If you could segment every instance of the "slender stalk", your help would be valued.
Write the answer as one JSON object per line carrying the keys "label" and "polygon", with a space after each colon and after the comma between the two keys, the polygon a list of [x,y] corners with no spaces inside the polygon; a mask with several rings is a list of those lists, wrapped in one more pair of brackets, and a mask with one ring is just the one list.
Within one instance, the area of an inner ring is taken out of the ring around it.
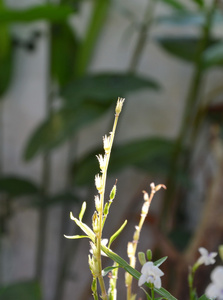
{"label": "slender stalk", "polygon": [[176,140],[171,162],[170,170],[168,175],[167,184],[168,188],[164,202],[161,214],[161,226],[164,231],[168,231],[171,227],[169,214],[170,214],[172,205],[174,200],[173,196],[177,189],[177,178],[180,166],[182,162],[183,156],[183,149],[185,145],[186,141],[188,137],[191,133],[191,125],[195,116],[199,100],[199,94],[204,74],[204,71],[202,65],[202,53],[207,47],[210,36],[212,24],[213,15],[216,6],[216,2],[213,2],[213,6],[211,8],[207,13],[206,22],[205,26],[203,28],[203,32],[202,37],[197,53],[196,57],[194,74],[192,78],[191,84],[187,98],[184,112],[178,136]]}
{"label": "slender stalk", "polygon": [[[160,185],[156,186],[153,184],[151,184],[151,192],[149,197],[145,191],[144,194],[144,199],[145,201],[142,207],[140,220],[138,226],[134,227],[136,228],[135,232],[133,236],[133,241],[128,244],[128,254],[130,261],[130,266],[135,269],[136,261],[136,252],[141,231],[143,225],[146,218],[148,214],[151,202],[155,194],[161,187],[166,188],[164,185]],[[132,294],[132,281],[133,277],[128,273],[126,273],[126,278],[127,296],[127,300],[131,300],[133,295]]]}
{"label": "slender stalk", "polygon": [[136,43],[135,50],[134,48],[133,54],[130,61],[129,70],[131,73],[135,72],[137,67],[138,67],[139,62],[147,42],[149,34],[150,29],[153,22],[153,18],[156,6],[158,1],[155,1],[151,0],[153,1],[148,1],[148,2],[143,20],[143,24],[141,26]]}

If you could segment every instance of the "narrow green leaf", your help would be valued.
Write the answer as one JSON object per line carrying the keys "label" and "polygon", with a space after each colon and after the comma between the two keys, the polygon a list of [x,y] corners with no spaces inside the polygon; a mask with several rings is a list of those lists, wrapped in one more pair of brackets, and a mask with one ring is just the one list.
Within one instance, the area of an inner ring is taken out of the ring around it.
{"label": "narrow green leaf", "polygon": [[121,226],[111,237],[109,241],[108,249],[109,247],[110,249],[110,247],[112,243],[120,234],[126,225],[127,224],[127,220],[125,220],[123,224]]}
{"label": "narrow green leaf", "polygon": [[76,239],[89,238],[89,236],[79,235],[70,236],[64,235],[65,238],[70,239]]}
{"label": "narrow green leaf", "polygon": [[82,219],[86,210],[86,202],[84,201],[81,208],[79,215],[79,220],[82,221]]}
{"label": "narrow green leaf", "polygon": [[31,195],[37,195],[40,191],[36,184],[31,181],[21,177],[13,176],[6,176],[0,178],[0,192],[6,193],[7,194],[11,197],[17,197]]}
{"label": "narrow green leaf", "polygon": [[73,10],[68,6],[62,5],[58,6],[54,5],[40,5],[26,9],[10,9],[4,8],[6,9],[0,9],[0,23],[7,22],[33,22],[38,20],[57,21],[63,21],[67,19],[73,12]]}
{"label": "narrow green leaf", "polygon": [[204,8],[205,3],[204,0],[192,0],[192,2],[196,3],[200,8]]}
{"label": "narrow green leaf", "polygon": [[212,66],[217,66],[222,67],[223,63],[223,43],[221,40],[220,42],[215,44],[211,46],[207,49],[206,50],[203,54],[203,65],[205,68],[214,67]]}
{"label": "narrow green leaf", "polygon": [[29,281],[25,282],[20,282],[4,286],[0,286],[0,300],[40,300],[42,299],[41,290],[39,283],[34,281]]}
{"label": "narrow green leaf", "polygon": [[108,267],[106,267],[106,268],[102,270],[102,275],[103,277],[107,275],[108,273],[117,268],[119,268],[119,266],[114,266],[116,267],[110,266]]}
{"label": "narrow green leaf", "polygon": [[163,262],[165,262],[168,257],[169,256],[166,256],[154,262],[154,266],[155,264],[158,268]]}
{"label": "narrow green leaf", "polygon": [[93,241],[95,241],[95,235],[93,231],[84,223],[80,221],[76,218],[73,217],[71,213],[71,218],[79,227],[80,229],[81,227],[82,231],[86,233],[89,238]]}

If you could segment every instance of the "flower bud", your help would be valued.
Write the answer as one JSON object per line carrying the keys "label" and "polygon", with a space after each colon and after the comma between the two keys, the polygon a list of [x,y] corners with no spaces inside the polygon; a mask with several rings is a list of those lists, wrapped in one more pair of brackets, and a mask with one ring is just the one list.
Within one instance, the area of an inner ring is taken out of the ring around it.
{"label": "flower bud", "polygon": [[151,261],[152,259],[152,252],[149,248],[146,253],[148,261]]}
{"label": "flower bud", "polygon": [[121,113],[121,112],[123,104],[125,100],[125,98],[118,98],[118,99],[115,111],[117,116],[118,115]]}
{"label": "flower bud", "polygon": [[145,253],[142,252],[138,252],[138,259],[141,265],[143,266],[146,262]]}

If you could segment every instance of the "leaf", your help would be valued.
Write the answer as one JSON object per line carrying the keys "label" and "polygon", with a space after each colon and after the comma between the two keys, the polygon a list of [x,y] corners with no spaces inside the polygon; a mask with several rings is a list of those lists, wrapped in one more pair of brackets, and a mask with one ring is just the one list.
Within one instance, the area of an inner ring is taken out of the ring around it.
{"label": "leaf", "polygon": [[33,281],[30,281],[26,282],[21,282],[8,285],[0,287],[0,300],[40,300],[42,299],[40,286],[38,282]]}
{"label": "leaf", "polygon": [[[169,53],[175,56],[188,62],[194,62],[196,59],[197,52],[200,42],[200,40],[196,37],[188,36],[190,37],[166,37],[158,38],[157,41],[163,49],[164,49]],[[216,43],[216,39],[212,39],[209,43],[209,45],[212,45]]]}
{"label": "leaf", "polygon": [[155,264],[158,268],[163,262],[165,262],[168,257],[166,256],[154,262],[154,266]]}
{"label": "leaf", "polygon": [[39,126],[34,132],[28,141],[27,145],[25,149],[24,157],[26,160],[30,160],[42,152],[49,151],[58,146],[65,141],[71,136],[76,133],[79,129],[85,126],[91,122],[97,119],[109,108],[112,103],[102,104],[98,104],[92,101],[92,102],[83,104],[82,106],[77,109],[67,106],[51,114],[51,116],[41,124]]}
{"label": "leaf", "polygon": [[[142,274],[133,268],[123,259],[114,252],[106,247],[106,246],[103,245],[101,246],[104,253],[114,261],[118,263],[120,267],[124,268],[128,273],[138,280]],[[168,300],[178,300],[173,296],[167,291],[163,288],[157,289],[158,288],[154,288],[155,292],[162,296]],[[147,286],[150,286],[148,285],[150,284],[146,283]]]}
{"label": "leaf", "polygon": [[81,208],[79,215],[79,220],[82,221],[82,219],[86,210],[86,202],[84,201]]}
{"label": "leaf", "polygon": [[200,8],[203,8],[205,3],[204,4],[204,0],[192,0],[193,2],[197,4]]}
{"label": "leaf", "polygon": [[76,53],[78,45],[77,39],[75,38],[73,30],[70,27],[68,23],[52,24],[51,31],[51,57],[50,55],[51,63],[51,73],[53,78],[56,79],[60,86],[64,86],[68,82],[69,82],[74,78],[75,70],[75,63]]}
{"label": "leaf", "polygon": [[110,272],[115,269],[119,268],[119,266],[114,266],[116,267],[112,266],[108,266],[110,267],[106,267],[106,268],[102,270],[102,276],[104,277],[105,276]]}
{"label": "leaf", "polygon": [[203,64],[204,68],[207,68],[215,66],[221,66],[222,68],[223,62],[223,42],[221,41],[211,46],[207,49],[206,50],[203,54]]}
{"label": "leaf", "polygon": [[70,236],[64,235],[65,238],[70,239],[77,239],[88,238],[90,237],[82,235],[78,235]]}
{"label": "leaf", "polygon": [[110,249],[110,247],[112,243],[120,234],[126,225],[127,224],[127,220],[125,220],[123,224],[121,226],[111,237],[109,241],[108,249],[109,247]]}
{"label": "leaf", "polygon": [[35,195],[39,193],[40,191],[38,187],[31,181],[21,177],[11,176],[0,177],[0,192],[6,193],[7,194],[11,197],[17,197],[31,195]]}
{"label": "leaf", "polygon": [[39,5],[26,9],[12,9],[4,8],[0,9],[0,23],[11,22],[33,22],[39,20],[44,20],[57,22],[66,20],[73,12],[73,11],[70,6],[61,5],[59,6],[46,4],[48,5]]}
{"label": "leaf", "polygon": [[101,73],[97,74],[93,74],[87,75],[81,78],[70,83],[67,87],[62,90],[62,97],[64,97],[67,102],[71,103],[76,106],[80,104],[80,99],[95,99],[100,103],[104,103],[115,99],[123,96],[132,91],[149,88],[156,90],[160,88],[159,84],[152,79],[146,78],[132,74],[120,73]]}
{"label": "leaf", "polygon": [[73,217],[71,213],[71,218],[79,227],[80,228],[82,229],[93,242],[95,241],[95,235],[93,231],[84,223],[80,221],[76,218]]}
{"label": "leaf", "polygon": [[[173,141],[162,138],[152,137],[154,138],[150,138],[137,140],[120,145],[114,146],[112,151],[110,163],[109,168],[110,173],[118,172],[128,166],[133,166],[147,172],[154,174],[166,174],[169,169],[170,158],[172,154],[174,143]],[[98,168],[97,160],[95,158],[96,154],[100,153],[101,149],[97,149],[88,154],[84,157],[77,163],[73,167],[73,171],[76,184],[83,185],[93,181],[94,176],[97,172]]]}

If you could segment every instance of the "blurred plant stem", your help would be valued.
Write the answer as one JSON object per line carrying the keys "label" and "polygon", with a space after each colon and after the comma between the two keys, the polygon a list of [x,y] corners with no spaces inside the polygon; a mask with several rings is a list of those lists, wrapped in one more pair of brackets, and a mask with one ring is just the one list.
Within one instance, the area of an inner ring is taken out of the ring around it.
{"label": "blurred plant stem", "polygon": [[[94,4],[89,24],[87,29],[85,38],[82,43],[79,47],[76,60],[77,64],[74,71],[76,78],[83,76],[87,71],[88,66],[99,35],[103,26],[110,4],[110,0],[96,0]],[[61,300],[63,296],[65,284],[65,280],[67,275],[67,271],[73,256],[75,255],[78,243],[71,243],[66,240],[67,246],[64,251],[64,246],[65,240],[63,235],[65,231],[65,225],[67,221],[67,216],[68,212],[66,207],[62,207],[61,228],[60,230],[61,234],[61,238],[59,252],[59,257],[61,257],[61,261],[59,267],[56,286],[55,291],[54,300]],[[78,140],[76,135],[68,141],[68,149],[67,168],[68,172],[66,185],[67,189],[71,188],[74,181],[71,177],[70,168],[75,157],[74,148],[75,143],[75,149],[77,149],[77,143],[73,142]],[[90,197],[86,198],[89,199]]]}
{"label": "blurred plant stem", "polygon": [[152,24],[156,6],[158,2],[159,1],[148,1],[147,6],[145,10],[145,14],[141,25],[136,43],[136,45],[133,51],[133,54],[131,58],[129,67],[129,71],[133,73],[135,72],[138,66],[140,60],[142,56],[147,41],[149,37],[149,33]]}
{"label": "blurred plant stem", "polygon": [[[45,248],[46,250],[47,228],[48,210],[47,206],[43,205],[39,210],[39,220],[36,256],[36,278],[41,282],[43,276],[44,268]],[[41,197],[43,198],[44,202],[47,201],[47,197],[49,190],[51,179],[51,154],[46,152],[43,156],[42,161],[41,189],[42,191]],[[47,72],[46,93],[46,114],[48,118],[52,111],[52,104],[54,96],[51,90],[51,84],[50,66],[48,65],[46,72]],[[50,30],[51,26],[49,24],[48,35],[49,39],[48,44],[48,58],[50,57],[51,45],[51,39]],[[50,1],[47,2],[50,3]]]}
{"label": "blurred plant stem", "polygon": [[[207,48],[211,32],[212,24],[213,17],[216,6],[216,1],[214,1],[211,7],[206,13],[206,21],[202,29],[202,37],[198,47],[197,52],[195,63],[195,67],[190,86],[186,102],[179,133],[175,143],[175,146],[171,160],[170,169],[168,176],[166,185],[167,187],[167,192],[165,193],[165,197],[161,213],[161,228],[166,232],[170,231],[173,223],[174,216],[175,196],[179,186],[178,179],[180,168],[183,166],[187,166],[188,171],[190,157],[192,149],[188,143],[193,130],[192,125],[195,119],[200,107],[201,103],[199,103],[200,98],[199,95],[201,88],[203,78],[205,73],[202,64],[202,54],[206,48]],[[186,145],[188,152],[187,156],[183,156],[183,151]]]}

